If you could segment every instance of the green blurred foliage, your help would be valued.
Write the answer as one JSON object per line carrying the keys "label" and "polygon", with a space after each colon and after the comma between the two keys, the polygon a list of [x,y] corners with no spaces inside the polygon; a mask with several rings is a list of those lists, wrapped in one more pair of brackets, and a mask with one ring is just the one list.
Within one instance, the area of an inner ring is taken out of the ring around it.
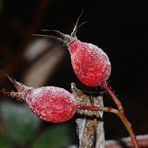
{"label": "green blurred foliage", "polygon": [[12,141],[10,137],[9,136],[9,135],[4,134],[6,133],[0,133],[0,148],[8,148],[12,147]]}
{"label": "green blurred foliage", "polygon": [[67,126],[62,126],[59,125],[55,126],[50,129],[48,129],[44,132],[42,134],[38,139],[34,145],[33,148],[63,148],[68,147],[69,144],[70,146],[71,141],[71,137],[68,135],[70,135],[69,130]]}
{"label": "green blurred foliage", "polygon": [[49,122],[50,127],[42,129],[40,125],[41,121],[40,119],[33,114],[27,105],[22,104],[18,104],[6,101],[0,103],[0,111],[2,123],[4,124],[4,128],[6,128],[5,133],[0,131],[0,148],[17,148],[15,147],[24,148],[24,147],[31,148],[64,148],[69,146],[72,142],[72,138],[70,132],[70,128],[66,125],[68,124],[61,123],[63,124],[52,124],[52,126]]}
{"label": "green blurred foliage", "polygon": [[10,103],[11,102],[3,102],[1,105],[1,111],[2,117],[7,128],[9,135],[13,141],[14,141],[22,145],[23,144],[27,142],[33,135],[39,126],[39,121],[40,121],[30,110],[26,105]]}

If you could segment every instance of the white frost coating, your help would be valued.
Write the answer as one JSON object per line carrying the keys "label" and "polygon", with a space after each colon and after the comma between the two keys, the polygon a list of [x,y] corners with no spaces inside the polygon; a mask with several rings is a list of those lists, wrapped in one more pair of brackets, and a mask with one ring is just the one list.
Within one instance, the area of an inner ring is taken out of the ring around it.
{"label": "white frost coating", "polygon": [[[92,53],[92,54],[96,54],[94,53],[94,49],[99,49],[97,50],[99,54],[102,53],[100,54],[104,54],[104,51],[102,49],[95,45],[91,43],[85,43],[88,44],[89,49]],[[90,49],[91,49],[92,50],[90,50]]]}
{"label": "white frost coating", "polygon": [[[82,120],[83,119],[78,119],[76,120],[78,127],[77,126],[78,130],[80,142],[82,142],[84,132],[86,119]],[[81,146],[81,143],[80,144]]]}
{"label": "white frost coating", "polygon": [[36,98],[37,97],[43,92],[44,87],[39,88],[35,89],[32,91],[32,97],[33,95],[32,102],[34,102]]}
{"label": "white frost coating", "polygon": [[[74,103],[74,99],[73,95],[66,90],[62,88],[50,86],[46,86],[44,87],[43,87],[31,90],[30,93],[28,93],[26,97],[26,101],[32,106],[31,104],[36,102],[37,101],[42,102],[42,108],[44,107],[46,108],[49,104],[49,102],[52,103],[55,101],[58,101],[58,99],[65,98],[65,103],[72,102],[72,104]],[[58,106],[57,107],[58,109]],[[59,107],[60,109],[60,106]]]}

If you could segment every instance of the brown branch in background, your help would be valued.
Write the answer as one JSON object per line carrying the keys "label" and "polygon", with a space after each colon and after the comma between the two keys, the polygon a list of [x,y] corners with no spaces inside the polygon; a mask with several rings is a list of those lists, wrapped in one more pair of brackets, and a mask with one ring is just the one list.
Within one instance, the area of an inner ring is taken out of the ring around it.
{"label": "brown branch in background", "polygon": [[[109,140],[105,142],[105,148],[133,148],[133,145],[131,140],[130,137],[126,137],[128,138],[123,138],[119,140]],[[139,144],[140,148],[148,148],[148,135],[138,135],[140,136],[136,136]]]}
{"label": "brown branch in background", "polygon": [[[78,111],[79,115],[78,118],[76,120],[78,133],[79,139],[79,148],[104,148],[105,143],[104,132],[103,123],[102,119],[103,113],[102,111],[94,111],[80,110]],[[84,94],[81,90],[77,89],[74,83],[72,83],[71,86],[72,91],[77,103],[83,106],[88,106],[92,105],[94,106],[103,107],[103,100],[102,96],[98,96],[94,97],[90,96]]]}
{"label": "brown branch in background", "polygon": [[[134,148],[130,137],[125,137],[127,138],[122,138],[118,140],[106,140],[105,143],[105,148]],[[136,135],[140,148],[148,148],[148,135],[138,135],[137,137]],[[75,145],[71,146],[68,147],[70,148],[79,148]]]}
{"label": "brown branch in background", "polygon": [[[34,18],[31,25],[30,25],[26,31],[26,34],[24,36],[24,41],[18,52],[14,55],[10,61],[11,62],[7,64],[3,70],[4,71],[10,75],[16,71],[17,71],[21,64],[23,60],[23,58],[24,52],[28,44],[32,37],[32,34],[36,32],[39,28],[43,20],[45,15],[48,8],[48,3],[49,5],[50,0],[40,0],[36,9],[35,17]],[[1,78],[0,83],[4,83],[4,79],[2,79]]]}
{"label": "brown branch in background", "polygon": [[[27,61],[29,57],[29,65],[28,63],[27,68],[24,72],[23,77],[23,81],[26,85],[35,87],[40,87],[44,85],[51,77],[54,73],[55,70],[57,66],[63,58],[65,54],[64,45],[63,47],[61,43],[56,43],[56,44],[51,41],[53,40],[48,40],[47,46],[45,48],[45,43],[43,46],[43,48],[41,44],[40,47],[41,50],[36,50],[36,46],[31,48],[32,49],[25,51],[29,53],[26,55],[30,55],[30,56],[25,57]],[[31,53],[32,52],[36,52],[36,56],[34,53],[31,59]],[[42,40],[44,39],[39,39]],[[37,54],[38,53],[40,54]]]}

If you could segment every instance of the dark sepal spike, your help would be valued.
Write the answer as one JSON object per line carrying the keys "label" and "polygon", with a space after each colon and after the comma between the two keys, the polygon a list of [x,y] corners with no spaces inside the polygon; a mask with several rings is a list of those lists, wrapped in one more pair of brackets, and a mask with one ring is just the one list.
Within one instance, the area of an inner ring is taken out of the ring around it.
{"label": "dark sepal spike", "polygon": [[9,75],[4,72],[0,70],[0,74],[1,73],[9,79],[9,80],[14,86],[17,90],[19,92],[24,92],[24,94],[27,94],[30,89],[32,89],[32,87],[28,87],[21,83],[17,81],[13,78],[9,76]]}
{"label": "dark sepal spike", "polygon": [[82,25],[78,25],[79,23],[79,21],[83,13],[83,9],[82,9],[80,14],[77,19],[75,25],[71,34],[69,35],[72,37],[76,37],[76,34],[78,30]]}
{"label": "dark sepal spike", "polygon": [[40,31],[47,32],[54,32],[62,38],[64,39],[67,35],[58,30],[53,30],[43,29]]}

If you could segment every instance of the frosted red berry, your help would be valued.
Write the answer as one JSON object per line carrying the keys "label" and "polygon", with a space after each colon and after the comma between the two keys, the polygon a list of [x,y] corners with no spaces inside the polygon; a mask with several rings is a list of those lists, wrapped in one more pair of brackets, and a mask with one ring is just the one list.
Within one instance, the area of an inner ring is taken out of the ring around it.
{"label": "frosted red berry", "polygon": [[18,100],[22,100],[26,101],[26,102],[31,109],[37,116],[43,120],[51,122],[56,123],[64,122],[72,118],[76,112],[77,106],[75,102],[74,98],[72,94],[66,90],[62,88],[51,86],[47,86],[34,89],[35,88],[25,86],[25,85],[8,76],[9,75],[5,74],[13,84],[17,90],[19,92],[10,92],[4,89],[0,90],[0,92],[7,96],[14,97]]}
{"label": "frosted red berry", "polygon": [[83,23],[79,25],[78,24],[79,19],[82,13],[81,13],[77,20],[73,30],[71,34],[69,35],[63,33],[57,30],[51,30],[58,34],[66,45],[70,53],[72,66],[75,73],[79,80],[84,84],[91,87],[95,87],[101,85],[110,77],[111,71],[111,64],[109,59],[106,53],[101,49],[95,45],[94,45],[90,43],[82,42],[81,41],[77,39],[76,34],[78,30]]}
{"label": "frosted red berry", "polygon": [[75,73],[81,82],[88,86],[93,87],[100,85],[109,78],[109,77],[111,73],[111,64],[108,57],[104,51],[103,53],[103,50],[94,45],[90,43],[88,43],[82,42],[77,39],[74,40],[68,44],[68,48],[70,52],[72,65]]}
{"label": "frosted red berry", "polygon": [[34,113],[43,120],[48,121],[55,123],[63,122],[68,120],[72,118],[74,115],[76,111],[76,107],[75,105],[73,96],[69,92],[62,88],[50,86],[46,86],[46,87],[37,88],[37,89],[30,90],[26,96],[25,100]]}

